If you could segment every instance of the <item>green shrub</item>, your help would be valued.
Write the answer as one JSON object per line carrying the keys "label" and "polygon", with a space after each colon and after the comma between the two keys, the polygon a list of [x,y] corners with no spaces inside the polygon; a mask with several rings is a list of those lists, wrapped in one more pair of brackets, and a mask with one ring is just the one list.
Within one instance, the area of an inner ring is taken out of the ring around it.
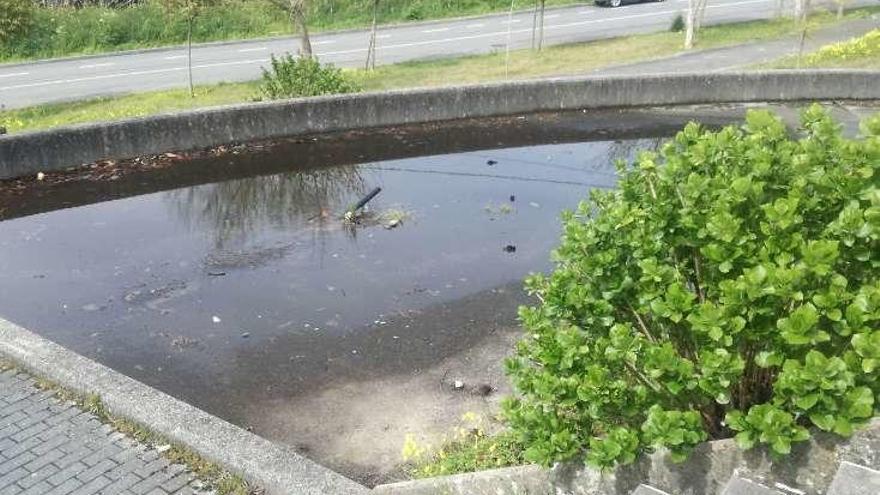
{"label": "green shrub", "polygon": [[268,99],[277,99],[347,93],[360,91],[359,85],[341,70],[329,64],[323,66],[316,58],[296,57],[288,54],[279,58],[272,56],[270,70],[263,69],[263,74],[260,89],[261,96]]}
{"label": "green shrub", "polygon": [[683,17],[681,14],[677,14],[673,20],[670,27],[670,32],[680,32],[684,31],[685,27],[685,22]]}
{"label": "green shrub", "polygon": [[31,0],[0,0],[0,33],[0,44],[5,43],[11,40],[24,36],[29,30],[33,23],[34,17],[34,7]]}
{"label": "green shrub", "polygon": [[793,140],[780,120],[768,111],[750,111],[742,128],[731,126],[713,133],[692,122],[658,153],[642,153],[632,168],[620,164],[619,190],[595,193],[574,212],[565,212],[563,241],[554,254],[557,269],[549,276],[533,275],[526,286],[542,303],[519,310],[527,334],[506,366],[520,395],[504,402],[505,416],[526,447],[526,459],[544,464],[576,458],[601,467],[630,462],[641,452],[665,446],[675,460],[683,460],[698,441],[733,436],[743,448],[766,443],[775,454],[788,454],[791,444],[809,438],[809,425],[846,436],[874,414],[875,396],[880,390],[880,175],[880,115],[864,125],[864,140],[842,139],[838,125],[816,105],[802,113],[803,138]]}

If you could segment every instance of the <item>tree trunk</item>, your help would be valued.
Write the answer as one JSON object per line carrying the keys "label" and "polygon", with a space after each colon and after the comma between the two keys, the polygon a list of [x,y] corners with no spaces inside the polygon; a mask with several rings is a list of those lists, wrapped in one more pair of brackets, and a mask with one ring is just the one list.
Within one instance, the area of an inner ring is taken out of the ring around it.
{"label": "tree trunk", "polygon": [[799,16],[795,19],[800,25],[801,32],[799,42],[796,68],[800,68],[807,33],[808,21],[808,15],[810,7],[810,0],[796,0],[799,7]]}
{"label": "tree trunk", "polygon": [[538,31],[538,51],[541,51],[543,46],[544,24],[545,2],[546,0],[540,0],[540,9]]}
{"label": "tree trunk", "polygon": [[510,46],[511,40],[511,36],[512,16],[515,4],[515,0],[511,0],[510,8],[509,10],[507,27],[508,25],[507,36],[505,54],[505,80],[509,77]]}
{"label": "tree trunk", "polygon": [[193,82],[192,59],[192,40],[193,22],[193,18],[189,16],[187,24],[187,55],[188,77],[188,82],[191,98],[194,98],[194,86]]}
{"label": "tree trunk", "polygon": [[697,7],[697,0],[688,0],[688,7],[685,25],[686,23],[684,49],[689,50],[693,48],[695,39],[695,31]]}
{"label": "tree trunk", "polygon": [[373,11],[371,28],[371,32],[365,65],[365,69],[370,70],[375,69],[376,59],[376,45],[377,23],[377,17],[379,0],[373,0]]}
{"label": "tree trunk", "polygon": [[705,16],[705,11],[707,6],[708,0],[698,0],[698,5],[696,17],[695,28],[695,38],[702,26],[702,23]]}
{"label": "tree trunk", "polygon": [[290,0],[291,15],[295,30],[299,30],[301,34],[301,41],[300,56],[306,58],[311,58],[313,53],[305,16],[306,0]]}
{"label": "tree trunk", "polygon": [[531,34],[531,49],[534,50],[536,49],[536,40],[537,26],[538,4],[538,0],[535,0],[533,11],[533,22]]}
{"label": "tree trunk", "polygon": [[777,18],[781,18],[783,14],[785,0],[776,0],[775,7],[774,17]]}
{"label": "tree trunk", "polygon": [[844,14],[844,10],[845,0],[837,0],[837,19],[840,20],[843,18]]}

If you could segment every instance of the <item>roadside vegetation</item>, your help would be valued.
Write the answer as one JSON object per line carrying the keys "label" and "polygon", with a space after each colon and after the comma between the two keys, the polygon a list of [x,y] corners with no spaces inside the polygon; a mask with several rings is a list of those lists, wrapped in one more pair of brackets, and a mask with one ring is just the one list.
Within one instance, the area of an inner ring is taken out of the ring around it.
{"label": "roadside vegetation", "polygon": [[[187,42],[191,10],[174,9],[169,16],[168,4],[175,0],[148,0],[117,8],[99,6],[69,7],[40,7],[31,0],[0,0],[0,12],[4,12],[0,24],[0,61],[43,58],[180,44]],[[292,4],[287,0],[176,0],[177,4],[184,3],[199,6],[199,13],[192,22],[192,41],[199,42],[240,39],[289,34],[294,32],[290,9]],[[512,3],[506,0],[383,0],[376,3],[376,21],[381,24],[423,20],[506,11]],[[304,18],[311,30],[322,30],[369,27],[373,20],[373,0],[311,0],[305,3]],[[534,0],[514,0],[514,9],[533,8]],[[576,3],[572,0],[546,0],[547,5],[562,5]]]}
{"label": "roadside vegetation", "polygon": [[788,57],[771,64],[775,68],[785,68],[808,67],[880,69],[880,28],[859,37],[825,46],[814,52],[804,55],[798,61],[798,57]]}
{"label": "roadside vegetation", "polygon": [[[334,70],[333,73],[345,78],[345,87],[371,91],[411,87],[432,86],[588,73],[593,70],[614,65],[638,62],[673,55],[681,51],[681,35],[673,31],[617,38],[586,43],[545,47],[540,53],[532,50],[512,50],[509,57],[502,53],[380,66],[373,70]],[[237,103],[273,97],[274,90],[264,81],[196,86],[192,98],[188,90],[177,89],[43,105],[0,111],[0,126],[5,126],[10,133],[102,120],[112,120],[208,106]],[[700,48],[711,48],[796,35],[799,27],[790,18],[705,27],[701,33]],[[828,13],[819,13],[810,18],[810,29],[817,29],[837,22],[836,16]],[[855,10],[845,13],[844,20],[862,18],[880,10],[873,8]],[[270,76],[291,72],[286,69],[276,70],[271,65],[266,68]],[[290,93],[279,92],[277,96],[294,96]],[[312,72],[317,73],[317,69],[311,65]]]}
{"label": "roadside vegetation", "polygon": [[273,54],[268,70],[264,68],[262,78],[259,83],[259,94],[262,99],[278,99],[358,92],[361,88],[351,75],[338,68],[328,64],[323,65],[314,57],[296,57],[289,54],[277,59]]}
{"label": "roadside vegetation", "polygon": [[404,443],[402,454],[407,473],[414,478],[423,478],[490,469],[526,463],[523,457],[524,448],[512,431],[505,431],[494,434],[488,434],[480,417],[472,413],[465,413],[462,418],[459,425],[436,446],[420,443],[412,436],[407,436]]}

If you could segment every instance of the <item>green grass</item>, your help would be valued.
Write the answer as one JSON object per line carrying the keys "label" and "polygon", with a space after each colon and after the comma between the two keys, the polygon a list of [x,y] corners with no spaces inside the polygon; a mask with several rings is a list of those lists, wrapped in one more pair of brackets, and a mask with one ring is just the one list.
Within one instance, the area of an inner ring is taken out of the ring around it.
{"label": "green grass", "polygon": [[41,105],[12,110],[0,111],[0,126],[5,126],[9,132],[43,129],[87,122],[112,120],[149,115],[188,109],[248,101],[254,98],[257,93],[257,82],[225,84],[198,86],[195,89],[195,97],[191,98],[188,89],[177,89],[133,94],[115,97],[105,97],[80,101]]}
{"label": "green grass", "polygon": [[[27,34],[0,45],[0,61],[6,61],[64,56],[179,44],[186,40],[186,20],[182,15],[168,16],[158,0],[148,0],[130,7],[114,9],[103,7],[67,8],[36,8],[33,27]],[[217,0],[217,6],[205,8],[195,21],[193,39],[198,42],[249,38],[287,34],[292,31],[288,13],[281,6],[287,1],[259,0]],[[510,0],[381,0],[378,19],[382,24],[504,11],[510,7]],[[372,0],[312,0],[308,22],[313,31],[369,26],[372,18]],[[532,0],[513,0],[517,9],[533,6]],[[548,0],[547,5],[576,4],[575,0]],[[299,47],[291,45],[291,52]]]}
{"label": "green grass", "polygon": [[484,422],[488,421],[497,429],[497,418],[490,420],[469,411],[463,415],[458,425],[435,446],[419,443],[413,435],[407,435],[402,450],[402,455],[407,473],[414,478],[426,478],[524,464],[524,447],[511,430],[503,429],[493,434],[487,433]]}
{"label": "green grass", "polygon": [[425,478],[526,464],[523,456],[524,448],[511,432],[506,431],[495,435],[486,435],[479,431],[464,434],[452,441],[446,443],[436,450],[426,454],[421,458],[412,462],[408,471],[413,478]]}
{"label": "green grass", "polygon": [[864,35],[845,41],[824,46],[814,52],[806,54],[799,61],[797,56],[786,57],[769,64],[769,67],[780,68],[808,67],[813,68],[846,68],[869,69],[880,69],[880,29],[876,29]]}
{"label": "green grass", "polygon": [[[497,80],[577,74],[616,64],[631,63],[672,55],[681,50],[682,37],[680,33],[661,32],[653,34],[632,36],[587,43],[549,47],[540,53],[525,50],[511,51],[509,66],[505,69],[505,57],[503,53],[431,61],[413,62],[383,66],[372,72],[350,71],[366,90],[384,90],[398,88],[471,83]],[[42,105],[0,112],[0,125],[6,126],[9,132],[41,129],[100,120],[111,120],[215,105],[244,102],[254,98],[258,93],[258,82],[232,83],[196,87],[196,98],[191,98],[185,89],[161,91],[65,103]],[[795,26],[789,21],[757,21],[704,28],[697,48],[709,48],[752,41],[767,40],[795,34]],[[811,19],[811,30],[837,22],[831,14],[819,14]],[[848,12],[846,19],[859,18],[880,10],[875,8]]]}

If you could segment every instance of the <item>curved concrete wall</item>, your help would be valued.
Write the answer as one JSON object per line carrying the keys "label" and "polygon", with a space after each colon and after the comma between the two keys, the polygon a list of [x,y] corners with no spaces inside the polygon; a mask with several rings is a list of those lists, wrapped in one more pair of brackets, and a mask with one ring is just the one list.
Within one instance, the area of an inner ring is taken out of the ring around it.
{"label": "curved concrete wall", "polygon": [[221,107],[114,122],[93,124],[0,137],[0,178],[27,175],[109,158],[122,158],[173,150],[187,150],[229,143],[303,134],[468,118],[497,116],[543,111],[712,103],[830,100],[880,100],[880,71],[825,71],[777,71],[742,73],[691,74],[610,77],[580,77],[350,95],[288,100]]}

